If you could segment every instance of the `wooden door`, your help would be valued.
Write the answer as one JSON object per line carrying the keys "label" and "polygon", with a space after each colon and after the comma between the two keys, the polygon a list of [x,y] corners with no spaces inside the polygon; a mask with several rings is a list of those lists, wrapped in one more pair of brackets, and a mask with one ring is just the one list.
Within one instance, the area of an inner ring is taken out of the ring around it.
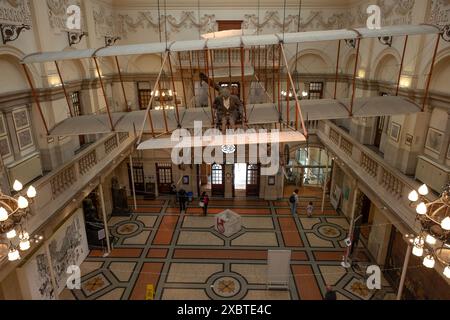
{"label": "wooden door", "polygon": [[133,166],[132,170],[130,170],[130,166],[128,163],[129,177],[129,184],[131,189],[132,187],[132,183],[131,174],[133,174],[134,180],[134,185],[136,193],[136,194],[140,194],[145,192],[145,184],[143,164],[133,164]]}
{"label": "wooden door", "polygon": [[249,196],[259,196],[260,182],[260,166],[257,164],[249,164],[247,165],[246,186],[246,195]]}
{"label": "wooden door", "polygon": [[217,164],[213,164],[212,166],[211,177],[211,183],[212,195],[215,196],[224,196],[225,186],[224,167],[225,169],[224,165]]}
{"label": "wooden door", "polygon": [[379,147],[380,147],[383,131],[385,124],[385,118],[384,116],[382,117],[378,117],[376,123],[376,132],[374,142],[374,146]]}
{"label": "wooden door", "polygon": [[157,177],[158,189],[159,193],[164,194],[169,194],[171,191],[171,184],[173,183],[172,174],[172,165],[169,163],[157,163],[156,166]]}

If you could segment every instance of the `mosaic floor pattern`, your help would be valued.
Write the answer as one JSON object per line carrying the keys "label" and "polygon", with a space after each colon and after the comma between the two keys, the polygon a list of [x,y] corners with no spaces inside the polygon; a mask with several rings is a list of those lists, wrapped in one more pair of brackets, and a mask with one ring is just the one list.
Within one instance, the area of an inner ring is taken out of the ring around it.
{"label": "mosaic floor pattern", "polygon": [[[99,299],[118,300],[145,300],[148,285],[154,285],[154,299],[201,299],[302,300],[320,300],[324,297],[326,285],[334,285],[339,300],[391,299],[394,293],[383,278],[382,290],[369,290],[365,285],[365,275],[355,269],[345,269],[340,265],[345,249],[344,241],[349,224],[346,218],[336,213],[327,201],[323,215],[318,209],[312,218],[307,218],[304,209],[309,201],[313,201],[316,208],[320,207],[321,192],[302,195],[297,217],[290,214],[288,201],[238,200],[211,199],[208,217],[202,216],[202,209],[195,207],[195,200],[185,213],[181,214],[170,199],[138,200],[138,208],[129,218],[113,217],[109,220],[111,233],[119,239],[109,257],[103,257],[102,250],[92,250],[82,266],[82,290],[63,291],[59,299],[71,299],[90,300]],[[292,249],[289,289],[284,291],[266,290],[267,270],[267,249]],[[227,238],[214,229],[215,215],[228,207],[242,216],[242,230]],[[363,264],[370,264],[368,250],[361,244],[358,249],[358,260]]]}

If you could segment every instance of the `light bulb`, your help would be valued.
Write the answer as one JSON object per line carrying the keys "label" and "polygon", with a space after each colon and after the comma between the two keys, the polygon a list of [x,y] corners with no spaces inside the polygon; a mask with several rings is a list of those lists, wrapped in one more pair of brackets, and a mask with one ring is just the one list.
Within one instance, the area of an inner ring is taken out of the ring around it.
{"label": "light bulb", "polygon": [[412,202],[414,202],[418,200],[419,196],[419,194],[414,190],[410,192],[408,196],[408,199]]}
{"label": "light bulb", "polygon": [[431,235],[427,235],[426,238],[426,240],[425,240],[428,244],[433,245],[435,245],[437,241],[436,238],[435,238]]}
{"label": "light bulb", "polygon": [[27,196],[31,199],[35,197],[36,197],[37,191],[36,193],[36,189],[32,186],[30,186],[27,191]]}
{"label": "light bulb", "polygon": [[302,94],[303,97],[307,97],[308,96],[308,92],[307,91],[303,91]]}
{"label": "light bulb", "polygon": [[0,207],[0,222],[3,222],[7,220],[8,218],[8,213],[7,213],[6,209],[5,209],[2,207]]}
{"label": "light bulb", "polygon": [[23,231],[19,234],[19,238],[20,240],[24,240],[29,239],[29,235],[28,232],[24,231]]}
{"label": "light bulb", "polygon": [[21,251],[25,251],[29,249],[30,249],[31,245],[29,240],[21,240],[19,246]]}
{"label": "light bulb", "polygon": [[448,278],[450,278],[450,266],[448,266],[444,269],[443,274]]}
{"label": "light bulb", "polygon": [[16,179],[13,185],[13,189],[18,192],[19,191],[21,191],[23,187],[22,183],[21,183],[17,180]]}
{"label": "light bulb", "polygon": [[11,261],[15,261],[20,259],[20,255],[18,250],[16,249],[11,249],[8,254],[8,260]]}
{"label": "light bulb", "polygon": [[17,230],[14,229],[10,230],[10,231],[6,233],[6,235],[8,239],[12,239],[16,237],[17,235],[16,231]]}
{"label": "light bulb", "polygon": [[413,255],[418,256],[416,257],[421,257],[423,254],[423,248],[420,246],[414,246],[412,251]]}
{"label": "light bulb", "polygon": [[428,255],[424,258],[423,263],[423,265],[428,268],[434,268],[435,262],[435,260],[433,256],[432,255]]}
{"label": "light bulb", "polygon": [[421,246],[425,245],[424,244],[424,240],[423,237],[419,236],[415,238],[414,239],[414,245]]}
{"label": "light bulb", "polygon": [[450,217],[447,217],[441,221],[441,225],[442,229],[449,231],[450,231]]}
{"label": "light bulb", "polygon": [[426,184],[423,184],[418,190],[419,194],[423,196],[425,196],[429,193],[428,186],[427,188]]}
{"label": "light bulb", "polygon": [[21,196],[18,199],[18,205],[20,209],[24,209],[28,207],[28,201],[25,197]]}
{"label": "light bulb", "polygon": [[417,206],[416,211],[419,215],[425,215],[427,212],[427,208],[424,202],[422,202]]}

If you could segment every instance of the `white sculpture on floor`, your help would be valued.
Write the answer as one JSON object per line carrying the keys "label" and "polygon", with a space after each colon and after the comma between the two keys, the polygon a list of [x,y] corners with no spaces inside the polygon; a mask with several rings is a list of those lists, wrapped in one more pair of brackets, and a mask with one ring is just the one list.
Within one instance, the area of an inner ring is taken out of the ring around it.
{"label": "white sculpture on floor", "polygon": [[241,216],[228,209],[216,215],[215,230],[227,237],[229,237],[240,231],[242,226]]}

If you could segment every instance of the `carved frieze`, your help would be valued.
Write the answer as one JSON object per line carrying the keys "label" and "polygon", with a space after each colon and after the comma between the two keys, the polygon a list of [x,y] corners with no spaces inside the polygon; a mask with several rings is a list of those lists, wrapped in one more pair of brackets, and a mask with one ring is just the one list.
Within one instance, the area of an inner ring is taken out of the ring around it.
{"label": "carved frieze", "polygon": [[67,10],[70,5],[76,5],[80,7],[82,12],[81,17],[81,29],[84,29],[85,22],[85,18],[83,15],[83,9],[82,4],[80,0],[47,0],[48,15],[50,23],[51,28],[57,31],[67,31],[67,18],[68,20]]}
{"label": "carved frieze", "polygon": [[0,0],[0,22],[5,22],[17,24],[24,24],[31,25],[32,22],[31,17],[30,3],[29,0]]}
{"label": "carved frieze", "polygon": [[94,9],[93,14],[95,25],[96,33],[97,37],[112,36],[116,35],[115,17],[113,13],[105,8],[99,6],[98,10]]}
{"label": "carved frieze", "polygon": [[450,1],[448,0],[433,0],[431,4],[431,15],[430,13],[429,23],[430,23],[442,26],[450,24]]}

